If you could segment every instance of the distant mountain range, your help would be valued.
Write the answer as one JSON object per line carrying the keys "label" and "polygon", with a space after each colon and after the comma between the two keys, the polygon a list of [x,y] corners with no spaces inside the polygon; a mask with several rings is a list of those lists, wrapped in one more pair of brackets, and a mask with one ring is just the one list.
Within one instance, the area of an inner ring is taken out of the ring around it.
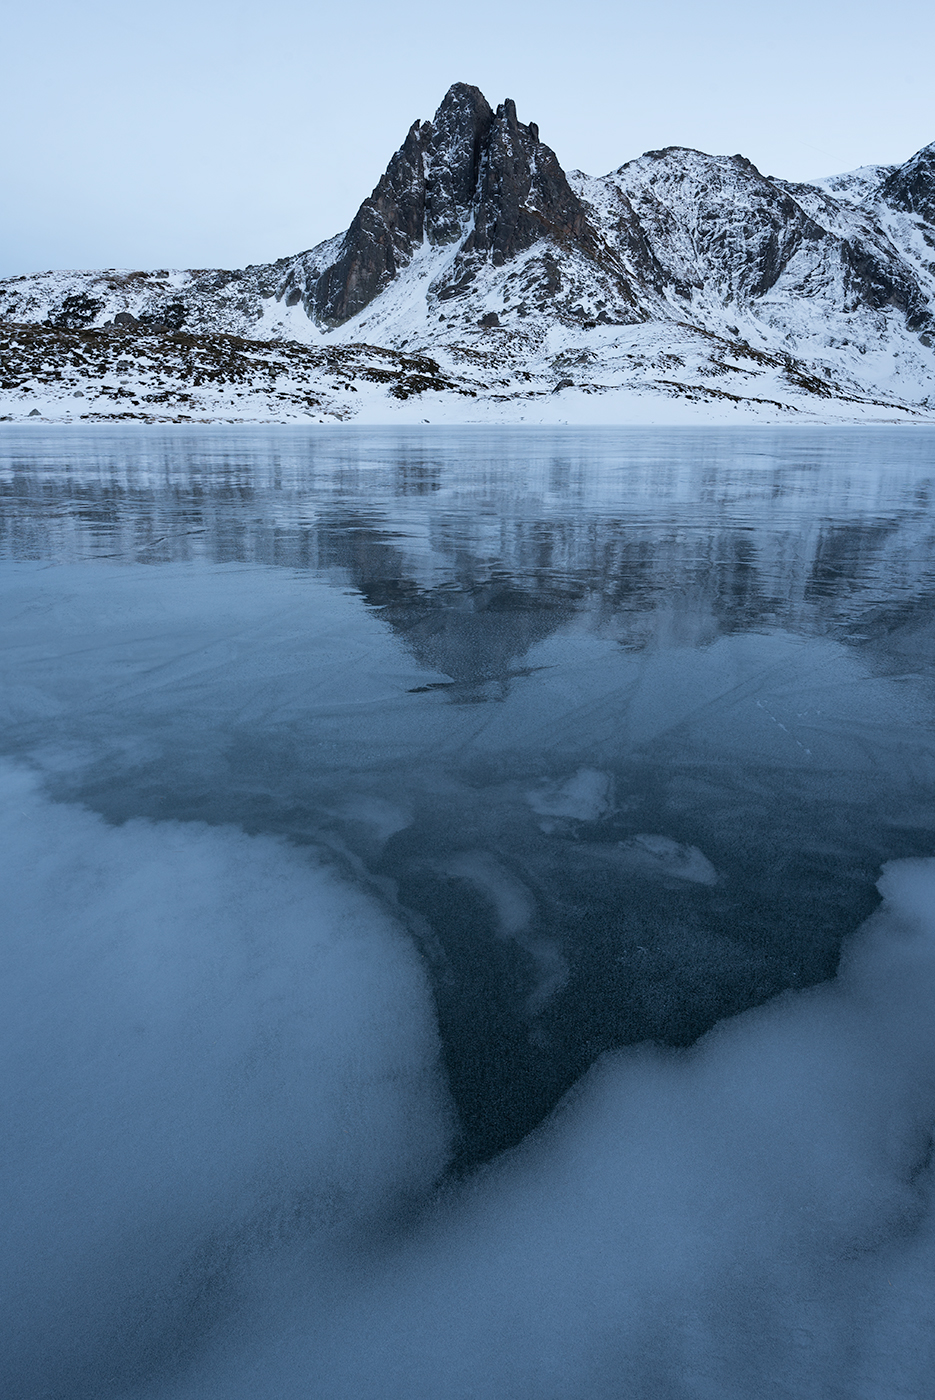
{"label": "distant mountain range", "polygon": [[49,273],[0,281],[0,417],[181,420],[542,421],[935,421],[935,142],[898,167],[872,167],[804,185],[764,176],[743,156],[715,157],[677,146],[647,153],[599,179],[564,170],[533,124],[520,123],[511,100],[493,110],[476,87],[455,83],[430,122],[415,123],[347,231],[302,254],[238,271]]}

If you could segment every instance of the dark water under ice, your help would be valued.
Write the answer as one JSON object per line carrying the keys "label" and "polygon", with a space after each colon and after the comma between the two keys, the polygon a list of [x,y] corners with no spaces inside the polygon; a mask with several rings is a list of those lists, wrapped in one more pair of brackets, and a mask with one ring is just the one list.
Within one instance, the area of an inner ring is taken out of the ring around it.
{"label": "dark water under ice", "polygon": [[[78,804],[117,832],[228,831],[285,839],[411,939],[428,980],[441,1043],[442,1087],[453,1105],[450,1158],[461,1172],[523,1140],[602,1053],[646,1041],[687,1047],[722,1018],[833,977],[844,941],[881,902],[875,886],[885,861],[935,854],[935,433],[907,428],[806,431],[134,429],[6,430],[0,436],[0,648],[3,668],[1,751],[16,773],[38,773],[49,822]],[[78,1365],[65,1347],[49,1378],[27,1381],[36,1396],[101,1391],[93,1348]],[[171,872],[136,886],[128,855],[121,917],[132,924],[134,901],[160,901]],[[124,1374],[159,1371],[160,1344],[150,1343]],[[59,881],[81,881],[80,852]],[[210,956],[225,962],[223,923]]]}

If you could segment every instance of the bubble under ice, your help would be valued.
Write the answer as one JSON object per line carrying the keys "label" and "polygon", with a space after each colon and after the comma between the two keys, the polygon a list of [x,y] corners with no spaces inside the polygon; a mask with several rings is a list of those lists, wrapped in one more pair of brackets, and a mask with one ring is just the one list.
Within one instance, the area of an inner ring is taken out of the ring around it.
{"label": "bubble under ice", "polygon": [[331,1308],[296,1301],[300,1280],[256,1303],[252,1329],[243,1322],[184,1383],[152,1393],[175,1400],[318,1397],[334,1400],[487,1400],[608,1400],[612,1397],[827,1400],[921,1400],[931,1395],[935,1352],[935,1224],[932,1143],[935,1115],[935,859],[890,863],[879,883],[885,902],[851,942],[835,982],[782,997],[719,1025],[690,1050],[668,1052],[647,1046],[605,1055],[530,1141],[445,1199],[416,1235],[363,1279],[357,1277]]}
{"label": "bubble under ice", "polygon": [[155,1365],[164,1365],[210,1323],[243,1258],[298,1233],[330,1239],[381,1216],[433,1184],[447,1157],[451,1118],[439,1072],[437,1035],[426,979],[409,941],[374,901],[315,858],[278,840],[192,823],[132,821],[116,828],[75,805],[49,803],[27,769],[0,764],[0,903],[5,927],[0,994],[5,1239],[0,1251],[3,1394],[10,1396],[99,1395]]}

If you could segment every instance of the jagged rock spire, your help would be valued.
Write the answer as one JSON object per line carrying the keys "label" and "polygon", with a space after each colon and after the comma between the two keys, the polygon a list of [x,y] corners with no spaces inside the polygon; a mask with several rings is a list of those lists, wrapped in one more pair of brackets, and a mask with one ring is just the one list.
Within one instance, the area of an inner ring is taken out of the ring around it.
{"label": "jagged rock spire", "polygon": [[477,194],[474,231],[465,245],[465,252],[490,250],[492,263],[499,265],[548,234],[563,240],[582,237],[586,224],[585,210],[571,188],[554,152],[539,140],[538,126],[518,123],[515,103],[509,99],[498,108],[488,139]]}
{"label": "jagged rock spire", "polygon": [[474,200],[482,156],[488,142],[494,114],[482,93],[474,86],[458,83],[449,89],[430,124],[422,128],[430,172],[426,188],[425,231],[430,243],[449,243],[460,237]]}
{"label": "jagged rock spire", "polygon": [[346,235],[338,259],[317,280],[313,299],[315,312],[326,324],[339,324],[362,310],[405,266],[424,239],[432,244],[450,243],[467,234],[463,252],[487,255],[496,266],[543,238],[581,239],[586,229],[586,214],[552,151],[540,141],[537,126],[518,123],[514,101],[506,100],[494,114],[480,90],[459,82],[449,89],[431,123],[414,123],[374,191],[361,205]]}

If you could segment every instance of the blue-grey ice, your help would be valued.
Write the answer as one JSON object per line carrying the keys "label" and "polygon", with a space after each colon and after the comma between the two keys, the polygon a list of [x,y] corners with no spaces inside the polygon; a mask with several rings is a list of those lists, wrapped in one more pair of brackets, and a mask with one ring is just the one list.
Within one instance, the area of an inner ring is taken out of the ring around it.
{"label": "blue-grey ice", "polygon": [[845,1400],[928,1400],[935,1363],[935,625],[935,443],[930,432],[589,433],[57,431],[0,429],[0,1192],[0,1390],[20,1400]]}

